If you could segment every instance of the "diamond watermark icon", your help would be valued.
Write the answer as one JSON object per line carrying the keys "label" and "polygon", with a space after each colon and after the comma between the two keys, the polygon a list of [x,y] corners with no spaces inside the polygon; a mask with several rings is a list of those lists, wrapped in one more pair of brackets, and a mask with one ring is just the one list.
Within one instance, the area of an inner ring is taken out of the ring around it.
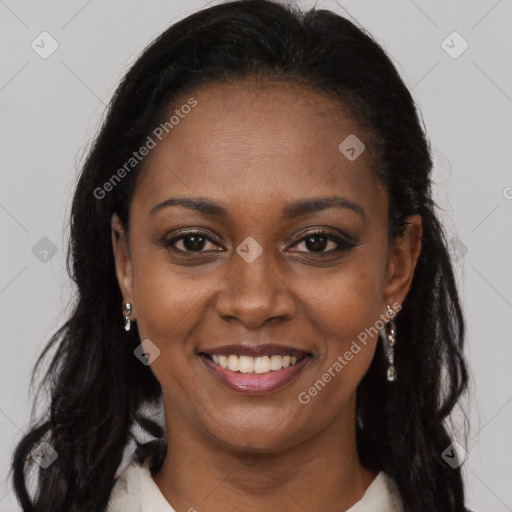
{"label": "diamond watermark icon", "polygon": [[448,242],[448,247],[450,255],[453,261],[456,262],[463,258],[467,254],[468,250],[467,246],[457,237],[451,237]]}
{"label": "diamond watermark icon", "polygon": [[338,149],[348,160],[353,161],[357,159],[365,150],[365,146],[363,142],[354,134],[350,134],[339,144]]}
{"label": "diamond watermark icon", "polygon": [[52,257],[56,254],[57,248],[55,244],[50,240],[46,237],[42,237],[32,248],[32,252],[41,262],[46,263],[50,261]]}
{"label": "diamond watermark icon", "polygon": [[260,255],[263,251],[263,249],[257,241],[253,238],[249,236],[241,243],[237,246],[236,251],[247,263],[251,263],[255,261]]}
{"label": "diamond watermark icon", "polygon": [[49,467],[58,457],[57,451],[47,442],[44,441],[40,443],[31,451],[30,456],[41,468],[45,469]]}
{"label": "diamond watermark icon", "polygon": [[442,457],[449,466],[455,469],[464,463],[467,458],[467,452],[461,445],[456,442],[452,442],[442,453]]}
{"label": "diamond watermark icon", "polygon": [[150,339],[146,339],[141,342],[134,351],[135,356],[145,365],[148,366],[160,355],[160,350]]}
{"label": "diamond watermark icon", "polygon": [[58,42],[47,32],[43,31],[32,41],[31,46],[34,51],[43,59],[47,59],[56,51],[59,46]]}
{"label": "diamond watermark icon", "polygon": [[466,51],[469,46],[468,42],[464,39],[460,33],[453,31],[441,42],[441,48],[453,59],[457,59]]}

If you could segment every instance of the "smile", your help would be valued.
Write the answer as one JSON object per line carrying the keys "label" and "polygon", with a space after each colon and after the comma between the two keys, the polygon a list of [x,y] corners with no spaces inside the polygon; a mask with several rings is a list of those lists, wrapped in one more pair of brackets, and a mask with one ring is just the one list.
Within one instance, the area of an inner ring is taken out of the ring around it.
{"label": "smile", "polygon": [[278,355],[257,357],[245,356],[240,356],[233,354],[228,356],[215,354],[210,356],[213,362],[224,369],[228,369],[233,372],[248,373],[265,374],[274,371],[278,371],[284,368],[295,365],[299,359],[298,357],[289,355],[283,356]]}
{"label": "smile", "polygon": [[262,355],[255,357],[244,355],[228,354],[208,354],[202,353],[198,355],[209,372],[217,379],[230,389],[243,393],[254,394],[270,393],[281,388],[295,380],[304,367],[312,358],[310,354],[294,355]]}

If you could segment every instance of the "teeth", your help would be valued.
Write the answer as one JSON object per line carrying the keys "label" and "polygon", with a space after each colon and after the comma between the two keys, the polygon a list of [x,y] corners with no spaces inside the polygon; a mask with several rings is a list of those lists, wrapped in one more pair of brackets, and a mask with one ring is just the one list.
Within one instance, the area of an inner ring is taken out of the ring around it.
{"label": "teeth", "polygon": [[[254,361],[252,357],[246,356],[241,356],[236,359],[238,359],[238,363],[235,368],[235,372],[237,370],[241,372],[242,373],[252,373],[254,370]],[[235,357],[237,356],[232,356]]]}
{"label": "teeth", "polygon": [[281,356],[277,355],[271,356],[254,357],[246,356],[238,356],[233,354],[228,356],[220,355],[211,355],[213,362],[221,367],[235,372],[263,374],[289,367],[297,363],[298,358],[294,356]]}
{"label": "teeth", "polygon": [[272,356],[270,359],[270,369],[273,370],[280,370],[282,367],[282,357],[278,356]]}
{"label": "teeth", "polygon": [[235,355],[230,355],[228,358],[228,369],[232,371],[238,371],[239,367],[239,357]]}
{"label": "teeth", "polygon": [[[270,358],[267,356],[263,357],[259,357],[255,359],[254,360],[254,372],[258,374],[268,373],[271,369],[270,364]],[[249,358],[252,359],[254,358]]]}

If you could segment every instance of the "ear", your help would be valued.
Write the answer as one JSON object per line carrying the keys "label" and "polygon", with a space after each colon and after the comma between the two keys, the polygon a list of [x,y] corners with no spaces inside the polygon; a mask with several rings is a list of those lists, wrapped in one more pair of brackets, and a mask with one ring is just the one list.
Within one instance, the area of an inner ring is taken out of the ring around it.
{"label": "ear", "polygon": [[123,225],[117,214],[113,213],[111,220],[112,240],[113,252],[115,264],[117,280],[120,288],[123,299],[123,303],[128,301],[132,302],[133,312],[135,309],[133,302],[133,279],[131,258],[128,245],[127,234]]}
{"label": "ear", "polygon": [[422,222],[420,215],[413,215],[406,218],[404,231],[402,235],[394,240],[390,251],[383,299],[385,304],[392,305],[396,303],[401,305],[410,289],[416,264],[421,250]]}

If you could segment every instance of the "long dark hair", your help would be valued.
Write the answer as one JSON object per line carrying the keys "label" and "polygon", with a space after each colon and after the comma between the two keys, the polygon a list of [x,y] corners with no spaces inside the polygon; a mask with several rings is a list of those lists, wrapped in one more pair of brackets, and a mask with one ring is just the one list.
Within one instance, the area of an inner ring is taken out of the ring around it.
{"label": "long dark hair", "polygon": [[[78,289],[72,313],[64,325],[53,335],[37,362],[33,372],[54,351],[44,378],[50,397],[49,408],[17,445],[12,464],[14,489],[25,512],[62,511],[70,512],[101,511],[106,507],[132,426],[137,423],[157,438],[138,453],[151,458],[153,468],[159,469],[168,450],[162,425],[139,414],[142,404],[159,402],[162,388],[149,367],[142,365],[132,352],[141,343],[135,328],[128,334],[123,330],[121,309],[122,299],[116,278],[111,239],[111,216],[115,211],[127,228],[129,203],[144,162],[136,165],[106,193],[97,193],[128,160],[166,116],[175,97],[209,83],[255,77],[289,81],[309,86],[341,103],[364,129],[374,160],[375,177],[386,185],[389,197],[389,240],[401,235],[406,216],[420,213],[423,223],[422,248],[410,291],[397,318],[397,342],[395,356],[398,381],[385,381],[385,361],[381,347],[357,390],[357,445],[363,465],[384,471],[395,479],[408,512],[460,512],[465,510],[461,470],[448,465],[441,455],[452,441],[445,421],[467,387],[468,375],[463,350],[465,326],[447,245],[431,196],[432,163],[429,146],[411,95],[385,52],[363,29],[327,10],[304,11],[265,0],[240,0],[204,9],[171,26],[149,45],[122,80],[113,97],[101,129],[84,163],[72,204],[67,269]],[[38,470],[33,492],[28,490],[30,453],[44,440],[58,453],[58,459],[45,469]]]}

